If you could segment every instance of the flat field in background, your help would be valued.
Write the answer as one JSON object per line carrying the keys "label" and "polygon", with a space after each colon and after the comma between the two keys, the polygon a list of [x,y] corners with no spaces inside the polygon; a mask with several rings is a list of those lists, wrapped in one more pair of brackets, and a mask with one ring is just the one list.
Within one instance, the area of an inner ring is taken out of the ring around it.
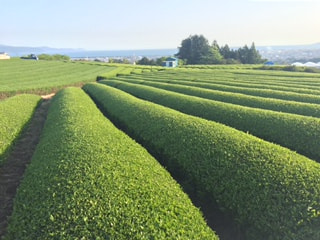
{"label": "flat field in background", "polygon": [[116,68],[116,67],[107,66],[102,64],[93,63],[75,62],[51,61],[39,61],[29,60],[14,59],[10,60],[0,61],[0,99],[20,93],[27,92],[29,93],[42,94],[50,93],[63,87],[73,85],[79,86],[84,83],[96,80],[97,75],[105,73]]}

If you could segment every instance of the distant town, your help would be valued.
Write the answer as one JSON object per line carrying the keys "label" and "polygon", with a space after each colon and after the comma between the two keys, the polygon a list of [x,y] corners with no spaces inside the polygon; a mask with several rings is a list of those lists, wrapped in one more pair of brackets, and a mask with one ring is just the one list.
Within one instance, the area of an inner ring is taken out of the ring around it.
{"label": "distant town", "polygon": [[305,63],[308,62],[313,62],[317,63],[320,62],[320,43],[316,44],[309,45],[293,46],[286,46],[264,47],[257,47],[257,48],[262,56],[270,61],[272,61],[276,63],[277,64],[291,64],[297,62]]}

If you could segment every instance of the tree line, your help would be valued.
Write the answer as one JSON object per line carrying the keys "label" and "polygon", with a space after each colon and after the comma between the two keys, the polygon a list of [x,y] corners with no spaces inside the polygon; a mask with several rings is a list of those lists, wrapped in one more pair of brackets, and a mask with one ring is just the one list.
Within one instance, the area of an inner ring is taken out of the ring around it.
{"label": "tree line", "polygon": [[163,66],[163,62],[166,61],[167,57],[162,57],[154,59],[150,59],[146,57],[144,57],[138,61],[137,62],[138,65],[144,65],[159,66]]}
{"label": "tree line", "polygon": [[57,61],[69,61],[70,59],[70,57],[66,55],[56,54],[52,55],[48,54],[41,54],[39,55],[38,56],[39,60]]}
{"label": "tree line", "polygon": [[186,64],[240,64],[238,63],[247,64],[257,64],[265,62],[266,60],[262,58],[260,54],[256,49],[254,43],[249,47],[246,45],[238,49],[231,49],[227,44],[223,46],[219,46],[216,40],[210,45],[208,40],[202,35],[191,35],[187,38],[181,41],[181,47],[179,47],[179,52],[175,56],[182,60]]}

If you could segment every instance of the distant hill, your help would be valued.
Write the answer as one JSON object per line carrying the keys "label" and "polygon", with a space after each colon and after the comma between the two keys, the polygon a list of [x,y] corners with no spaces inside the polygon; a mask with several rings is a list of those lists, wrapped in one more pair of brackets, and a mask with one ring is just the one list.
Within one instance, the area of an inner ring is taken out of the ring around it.
{"label": "distant hill", "polygon": [[40,47],[32,47],[16,46],[0,45],[0,52],[7,52],[10,56],[17,57],[18,57],[31,54],[40,54],[44,53],[49,54],[62,54],[75,52],[80,51],[84,51],[84,49],[76,49],[60,48]]}
{"label": "distant hill", "polygon": [[7,52],[10,56],[14,57],[18,57],[31,54],[62,54],[67,55],[74,58],[91,57],[115,57],[136,56],[172,56],[179,51],[176,49],[151,49],[129,50],[111,50],[91,51],[83,49],[56,48],[44,47],[19,47],[3,45],[0,45],[0,52]]}
{"label": "distant hill", "polygon": [[89,51],[85,51],[68,53],[67,55],[68,55],[73,58],[82,58],[89,57],[87,58],[100,57],[137,57],[141,56],[150,57],[155,58],[153,57],[172,56],[178,52],[178,50],[176,49],[139,49],[137,50],[115,50]]}

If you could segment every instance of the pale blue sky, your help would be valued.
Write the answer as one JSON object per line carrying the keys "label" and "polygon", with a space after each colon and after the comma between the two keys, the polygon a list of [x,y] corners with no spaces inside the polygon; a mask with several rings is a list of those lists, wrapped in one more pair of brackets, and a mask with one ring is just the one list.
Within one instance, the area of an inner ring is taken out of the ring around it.
{"label": "pale blue sky", "polygon": [[254,42],[258,46],[308,44],[320,42],[320,0],[161,0],[157,1],[145,0],[45,0],[0,0],[0,44],[19,46],[45,46],[67,48],[83,48],[91,50],[149,49],[168,48],[177,48],[183,40],[191,34],[203,34],[211,43],[215,38],[220,45],[227,43],[231,46],[242,46]]}

